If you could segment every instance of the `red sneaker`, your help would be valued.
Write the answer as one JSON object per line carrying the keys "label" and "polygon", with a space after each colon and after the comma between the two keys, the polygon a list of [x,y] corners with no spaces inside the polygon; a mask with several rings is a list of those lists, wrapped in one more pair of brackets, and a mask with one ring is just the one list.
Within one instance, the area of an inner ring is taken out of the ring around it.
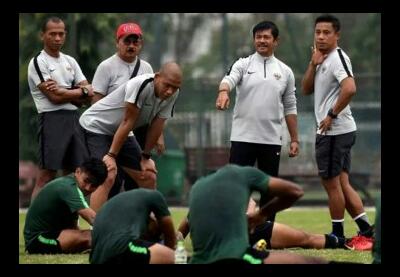
{"label": "red sneaker", "polygon": [[348,249],[353,250],[364,251],[368,251],[372,250],[374,241],[375,240],[371,237],[366,237],[361,235],[357,235],[350,239],[345,243],[345,247]]}

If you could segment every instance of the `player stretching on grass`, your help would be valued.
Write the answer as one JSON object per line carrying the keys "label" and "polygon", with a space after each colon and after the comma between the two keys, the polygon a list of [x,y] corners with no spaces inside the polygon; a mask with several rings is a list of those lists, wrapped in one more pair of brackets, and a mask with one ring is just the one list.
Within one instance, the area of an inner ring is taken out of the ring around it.
{"label": "player stretching on grass", "polygon": [[28,211],[24,228],[24,235],[26,251],[30,254],[78,253],[91,248],[91,230],[80,230],[78,224],[78,216],[82,216],[91,226],[97,213],[89,207],[84,197],[94,191],[100,186],[109,186],[113,184],[116,173],[115,169],[107,173],[106,165],[99,159],[92,158],[87,160],[79,167],[75,171],[74,175],[69,175],[55,179],[47,184],[38,194],[32,203]]}
{"label": "player stretching on grass", "polygon": [[[243,167],[231,164],[221,168],[216,172],[200,179],[194,184],[190,193],[188,222],[193,246],[193,256],[190,262],[203,264],[214,263],[235,263],[239,262],[255,264],[270,263],[327,263],[327,261],[318,258],[302,256],[287,252],[277,251],[271,252],[254,250],[249,243],[248,230],[265,222],[265,218],[271,214],[290,207],[295,201],[303,195],[303,191],[298,185],[282,179],[268,176],[258,169],[249,166]],[[263,196],[269,196],[271,200],[258,210],[250,213],[246,216],[246,212],[252,191],[258,191]]]}

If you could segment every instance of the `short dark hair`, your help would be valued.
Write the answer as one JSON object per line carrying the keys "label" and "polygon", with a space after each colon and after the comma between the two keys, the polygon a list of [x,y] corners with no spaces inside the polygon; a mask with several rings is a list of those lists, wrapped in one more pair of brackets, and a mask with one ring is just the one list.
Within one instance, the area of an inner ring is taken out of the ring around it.
{"label": "short dark hair", "polygon": [[50,21],[52,22],[59,23],[61,22],[65,24],[63,20],[61,18],[54,16],[47,18],[43,24],[42,25],[41,30],[44,34],[45,33],[47,29],[47,25]]}
{"label": "short dark hair", "polygon": [[88,175],[89,181],[89,182],[92,186],[97,187],[103,183],[107,177],[108,173],[107,168],[104,162],[101,160],[97,158],[90,158],[86,160],[85,160],[80,167],[82,171],[86,173]]}
{"label": "short dark hair", "polygon": [[275,40],[279,35],[279,31],[277,27],[274,22],[268,21],[263,21],[254,26],[252,31],[253,33],[253,40],[255,37],[256,32],[263,30],[267,30],[271,29],[271,32]]}
{"label": "short dark hair", "polygon": [[314,27],[316,24],[322,22],[326,22],[331,23],[335,31],[335,32],[339,32],[341,27],[341,26],[340,22],[338,18],[332,15],[328,14],[324,14],[316,18]]}

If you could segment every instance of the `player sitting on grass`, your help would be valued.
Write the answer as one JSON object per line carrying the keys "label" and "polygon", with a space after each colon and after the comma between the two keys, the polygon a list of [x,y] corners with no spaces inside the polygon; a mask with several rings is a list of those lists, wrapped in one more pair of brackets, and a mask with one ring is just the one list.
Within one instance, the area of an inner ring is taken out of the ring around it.
{"label": "player sitting on grass", "polygon": [[78,224],[78,216],[82,216],[91,226],[97,213],[89,207],[84,197],[94,191],[102,184],[108,186],[114,182],[116,171],[115,169],[108,172],[105,163],[98,159],[92,158],[87,160],[79,167],[75,171],[73,175],[64,176],[53,180],[44,187],[33,201],[28,211],[24,228],[25,250],[30,254],[79,253],[88,249],[91,247],[91,230],[80,230]]}

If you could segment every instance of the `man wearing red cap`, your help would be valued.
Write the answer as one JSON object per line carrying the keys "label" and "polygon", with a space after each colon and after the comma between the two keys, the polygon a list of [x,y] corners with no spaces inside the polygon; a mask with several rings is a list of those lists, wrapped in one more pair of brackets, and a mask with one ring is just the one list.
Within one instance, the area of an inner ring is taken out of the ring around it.
{"label": "man wearing red cap", "polygon": [[[133,77],[147,73],[153,73],[152,65],[138,57],[143,46],[143,33],[140,26],[135,23],[130,22],[121,24],[116,31],[116,44],[117,52],[113,55],[100,63],[97,68],[92,83],[95,95],[92,99],[93,104],[110,93]],[[129,190],[137,186],[119,167],[117,177],[115,183],[110,192],[109,197],[116,195],[120,190],[123,182],[125,190]],[[144,148],[143,143],[147,128],[141,128],[140,133],[135,130],[135,135],[141,147]],[[157,152],[160,154],[164,151],[164,139],[162,134],[156,144]],[[131,137],[134,132],[130,132]]]}

